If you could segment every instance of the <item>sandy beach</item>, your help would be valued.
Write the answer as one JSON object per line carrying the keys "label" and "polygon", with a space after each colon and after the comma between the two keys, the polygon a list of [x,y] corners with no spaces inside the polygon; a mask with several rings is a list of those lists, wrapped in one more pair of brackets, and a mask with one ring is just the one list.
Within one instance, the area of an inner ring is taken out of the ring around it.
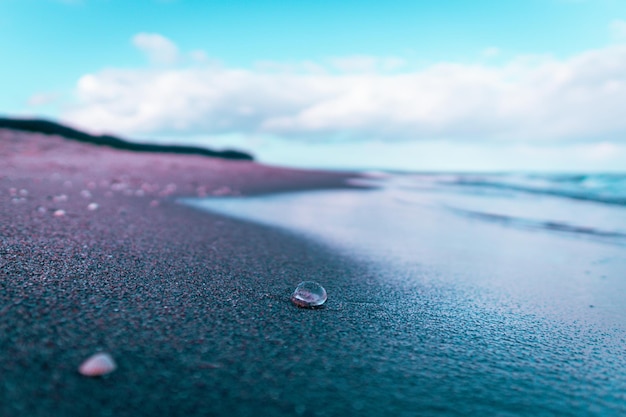
{"label": "sandy beach", "polygon": [[[338,260],[324,250],[268,229],[212,216],[174,203],[175,196],[240,194],[342,186],[347,175],[272,168],[246,162],[233,162],[201,157],[135,154],[66,141],[61,138],[6,131],[0,132],[0,199],[0,247],[2,252],[0,275],[0,374],[0,416],[188,415],[258,415],[259,407],[274,415],[291,414],[301,404],[297,396],[286,397],[284,390],[298,381],[304,391],[309,381],[325,369],[314,366],[320,358],[306,352],[323,350],[328,337],[315,338],[316,328],[322,327],[326,311],[300,311],[288,302],[291,290],[303,277],[326,278],[340,274]],[[82,360],[99,349],[111,352],[120,368],[112,375],[91,381],[76,371]]]}
{"label": "sandy beach", "polygon": [[[389,280],[378,266],[287,230],[204,212],[175,202],[177,197],[246,196],[289,191],[347,188],[348,174],[273,168],[245,161],[226,161],[195,156],[132,153],[70,142],[60,138],[3,130],[0,139],[0,416],[232,416],[289,416],[392,415],[396,416],[487,415],[622,415],[626,410],[626,369],[624,329],[603,329],[554,321],[503,307],[489,310],[479,305],[480,294],[469,294],[435,279],[453,270],[434,262],[415,265],[411,274],[422,278]],[[322,282],[329,294],[328,304],[321,310],[300,309],[288,302],[292,290],[303,279]],[[111,353],[119,368],[105,377],[87,378],[76,371],[83,360],[99,350]]]}

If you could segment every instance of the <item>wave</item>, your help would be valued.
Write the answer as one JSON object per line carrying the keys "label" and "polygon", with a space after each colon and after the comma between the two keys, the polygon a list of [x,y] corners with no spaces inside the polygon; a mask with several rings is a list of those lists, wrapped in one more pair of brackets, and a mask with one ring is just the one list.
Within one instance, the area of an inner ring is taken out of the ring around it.
{"label": "wave", "polygon": [[510,175],[489,175],[485,176],[463,175],[445,179],[439,182],[439,184],[470,187],[488,188],[545,195],[608,204],[626,206],[626,174],[576,174],[540,175],[536,174],[522,175]]}
{"label": "wave", "polygon": [[564,222],[548,220],[540,220],[528,218],[509,216],[504,214],[484,212],[461,209],[454,207],[446,207],[451,211],[457,214],[467,217],[501,224],[506,226],[525,229],[537,229],[557,232],[565,234],[578,235],[591,238],[600,239],[606,242],[615,244],[626,245],[626,234],[618,231],[605,230],[593,227],[578,225]]}
{"label": "wave", "polygon": [[557,233],[565,236],[585,238],[620,245],[626,244],[626,175],[622,174],[490,174],[458,174],[454,173],[428,174],[389,173],[385,175],[367,175],[363,184],[385,190],[387,196],[404,205],[438,207],[467,219],[477,219],[520,229],[531,229]]}

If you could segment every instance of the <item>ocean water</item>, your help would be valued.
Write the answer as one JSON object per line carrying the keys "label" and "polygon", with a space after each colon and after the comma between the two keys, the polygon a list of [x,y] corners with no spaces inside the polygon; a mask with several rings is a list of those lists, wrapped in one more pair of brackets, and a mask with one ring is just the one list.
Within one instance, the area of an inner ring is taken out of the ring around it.
{"label": "ocean water", "polygon": [[[492,174],[488,175],[464,174],[422,174],[375,172],[363,172],[363,178],[352,181],[353,185],[360,185],[376,190],[368,195],[376,202],[369,212],[378,217],[374,210],[398,210],[398,206],[403,204],[447,210],[460,216],[499,223],[508,227],[549,230],[584,239],[592,239],[615,245],[626,245],[626,175],[614,174]],[[260,201],[277,201],[292,202],[310,197],[300,195],[260,197],[259,198],[231,199],[227,198],[185,201],[195,206],[220,211],[220,207],[245,201],[248,208]],[[270,214],[250,217],[249,209],[239,208],[226,214],[281,226],[281,221],[272,218]],[[324,199],[324,203],[312,206],[335,205],[331,200],[350,200],[349,192],[317,192],[315,199]],[[310,229],[311,223],[290,218],[288,227],[296,227],[300,230]],[[364,194],[359,203],[369,207]],[[409,218],[405,218],[408,224],[416,224]],[[380,221],[387,221],[386,215]]]}
{"label": "ocean water", "polygon": [[[517,174],[498,175],[420,174],[369,172],[353,183],[364,189],[301,192],[249,197],[229,197],[182,200],[184,204],[231,217],[275,227],[321,243],[368,267],[381,281],[409,289],[403,298],[381,307],[403,326],[396,336],[398,349],[391,354],[405,359],[396,372],[429,377],[418,387],[400,384],[394,389],[416,398],[425,415],[615,415],[626,415],[626,175],[551,175]],[[333,291],[332,283],[322,283],[329,291],[328,309],[335,303],[351,302]],[[415,355],[429,358],[416,363]]]}

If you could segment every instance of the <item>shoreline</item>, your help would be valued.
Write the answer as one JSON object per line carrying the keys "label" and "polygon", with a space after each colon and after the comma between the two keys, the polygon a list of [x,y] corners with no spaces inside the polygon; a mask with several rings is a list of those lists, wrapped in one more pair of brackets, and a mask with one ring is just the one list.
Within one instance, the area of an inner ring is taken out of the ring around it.
{"label": "shoreline", "polygon": [[[0,168],[0,344],[0,414],[37,416],[270,415],[276,416],[403,415],[447,416],[468,415],[618,415],[625,412],[626,370],[623,333],[606,333],[574,324],[566,325],[507,310],[487,310],[477,305],[474,294],[437,283],[438,276],[448,274],[452,269],[418,264],[410,273],[424,279],[391,280],[388,272],[293,232],[201,211],[174,202],[176,197],[199,194],[198,186],[211,194],[234,195],[341,187],[347,175],[317,171],[284,170],[247,163],[211,160],[205,158],[104,152],[50,137],[6,143],[0,132],[0,156],[9,162]],[[296,285],[303,280],[319,281],[329,293],[325,308],[307,311],[293,306],[288,299]],[[111,353],[119,368],[105,377],[90,379],[77,374],[81,361],[100,349]],[[92,202],[99,204],[96,210],[86,208]]]}

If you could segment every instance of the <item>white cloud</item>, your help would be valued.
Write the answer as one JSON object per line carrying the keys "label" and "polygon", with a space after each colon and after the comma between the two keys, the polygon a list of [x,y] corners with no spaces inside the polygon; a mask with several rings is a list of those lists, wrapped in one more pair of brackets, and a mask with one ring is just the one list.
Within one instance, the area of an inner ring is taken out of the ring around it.
{"label": "white cloud", "polygon": [[403,59],[395,57],[380,58],[366,55],[356,55],[352,56],[334,58],[329,61],[334,68],[344,72],[362,72],[385,71],[395,70],[400,68],[406,63]]}
{"label": "white cloud", "polygon": [[564,61],[546,57],[519,57],[501,66],[442,63],[418,70],[395,73],[380,71],[336,73],[331,71],[288,71],[245,70],[220,66],[159,69],[111,69],[84,76],[78,81],[77,90],[80,103],[64,118],[90,128],[132,134],[217,134],[232,133],[302,139],[368,139],[399,140],[430,139],[559,140],[607,141],[626,139],[626,121],[622,109],[626,108],[626,44],[583,52]]}
{"label": "white cloud", "polygon": [[612,38],[617,41],[626,41],[626,21],[618,19],[611,21],[609,27]]}
{"label": "white cloud", "polygon": [[27,102],[28,106],[35,107],[51,104],[58,100],[60,96],[58,93],[39,93],[33,95],[29,98]]}
{"label": "white cloud", "polygon": [[287,62],[283,62],[267,60],[263,60],[261,61],[257,61],[254,66],[257,71],[262,72],[276,73],[305,74],[323,74],[327,73],[327,69],[322,64],[311,61]]}
{"label": "white cloud", "polygon": [[159,34],[153,33],[139,33],[132,38],[132,44],[145,53],[152,63],[159,64],[173,64],[177,62],[179,57],[179,51],[177,46],[169,39]]}
{"label": "white cloud", "polygon": [[489,58],[494,57],[499,55],[501,51],[500,50],[498,47],[492,47],[494,46],[486,48],[482,51],[482,55],[487,58]]}
{"label": "white cloud", "polygon": [[201,50],[194,50],[189,53],[189,57],[190,57],[192,61],[199,63],[205,63],[209,61],[209,58],[205,51]]}

